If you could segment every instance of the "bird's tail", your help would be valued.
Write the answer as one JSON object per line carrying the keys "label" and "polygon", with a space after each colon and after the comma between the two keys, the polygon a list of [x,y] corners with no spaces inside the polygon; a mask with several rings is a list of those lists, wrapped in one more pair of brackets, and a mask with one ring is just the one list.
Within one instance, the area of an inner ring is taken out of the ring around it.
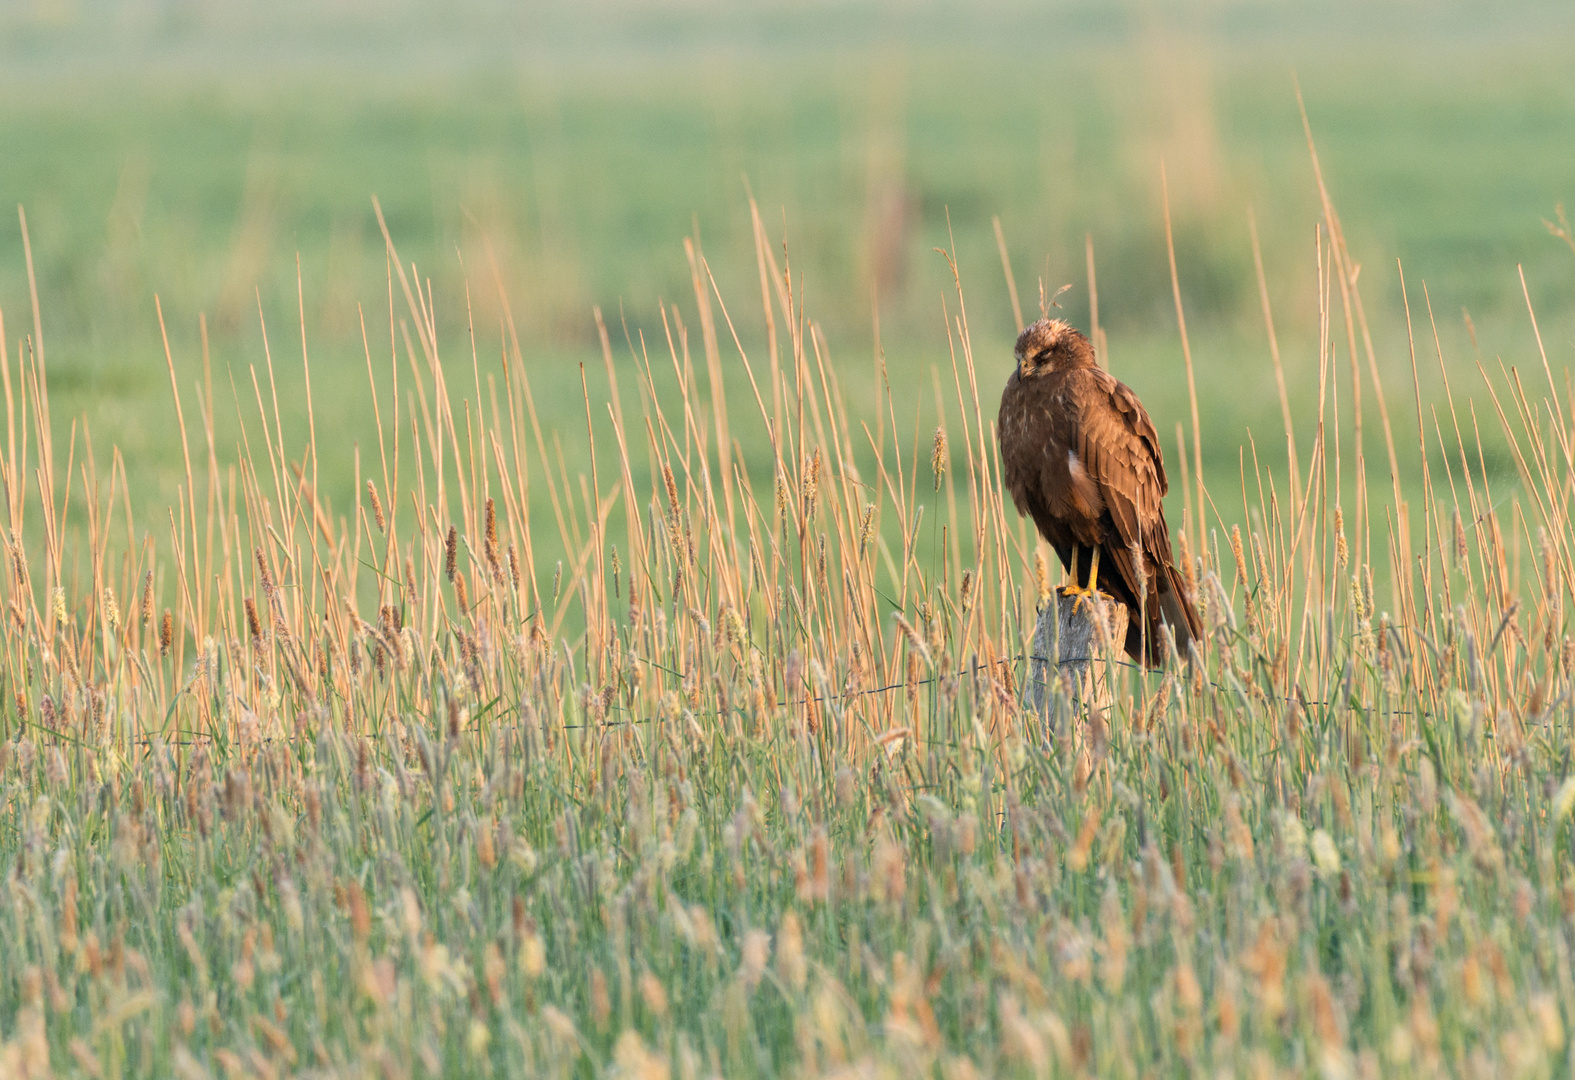
{"label": "bird's tail", "polygon": [[[1160,617],[1170,628],[1178,655],[1184,659],[1189,657],[1191,644],[1197,640],[1201,645],[1202,631],[1201,620],[1187,590],[1183,576],[1174,564],[1166,564],[1164,570],[1168,577],[1169,588],[1161,592],[1159,599]],[[1162,646],[1156,639],[1150,646],[1151,651],[1158,654]],[[1163,656],[1155,655],[1150,662],[1163,663]]]}

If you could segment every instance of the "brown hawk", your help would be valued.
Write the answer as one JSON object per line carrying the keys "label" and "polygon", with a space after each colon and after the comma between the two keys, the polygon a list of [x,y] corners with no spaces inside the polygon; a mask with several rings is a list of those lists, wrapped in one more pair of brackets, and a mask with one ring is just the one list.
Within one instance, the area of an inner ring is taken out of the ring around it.
{"label": "brown hawk", "polygon": [[1093,347],[1081,332],[1061,320],[1040,320],[1023,331],[1015,347],[1016,366],[1002,394],[998,430],[1004,483],[1020,513],[1029,515],[1071,574],[1079,592],[1099,588],[1126,606],[1129,616],[1125,652],[1151,667],[1163,664],[1166,654],[1159,625],[1168,625],[1180,656],[1188,657],[1190,644],[1201,636],[1201,622],[1174,561],[1162,505],[1168,486],[1156,429],[1132,390],[1098,367]]}

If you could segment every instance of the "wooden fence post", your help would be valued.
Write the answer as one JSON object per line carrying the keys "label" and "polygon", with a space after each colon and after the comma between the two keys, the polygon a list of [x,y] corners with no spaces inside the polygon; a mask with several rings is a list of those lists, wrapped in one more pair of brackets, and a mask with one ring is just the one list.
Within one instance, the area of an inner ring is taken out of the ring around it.
{"label": "wooden fence post", "polygon": [[1094,599],[1070,596],[1064,588],[1056,590],[1053,602],[1040,610],[1032,642],[1028,679],[1024,691],[1024,705],[1052,725],[1059,721],[1057,702],[1065,701],[1074,715],[1086,708],[1109,708],[1112,694],[1108,668],[1110,662],[1120,656],[1129,618],[1126,607],[1101,594]]}

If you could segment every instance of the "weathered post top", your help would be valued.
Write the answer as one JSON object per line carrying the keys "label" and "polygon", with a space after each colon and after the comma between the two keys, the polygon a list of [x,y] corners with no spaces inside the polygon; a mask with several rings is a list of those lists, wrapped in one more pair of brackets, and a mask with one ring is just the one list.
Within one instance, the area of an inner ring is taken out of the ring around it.
{"label": "weathered post top", "polygon": [[1129,616],[1125,606],[1104,595],[1073,595],[1061,587],[1054,595],[1054,602],[1040,610],[1032,643],[1028,677],[1024,690],[1024,705],[1049,722],[1056,720],[1053,711],[1059,685],[1074,713],[1086,704],[1094,708],[1109,707],[1111,694],[1107,665],[1120,654]]}

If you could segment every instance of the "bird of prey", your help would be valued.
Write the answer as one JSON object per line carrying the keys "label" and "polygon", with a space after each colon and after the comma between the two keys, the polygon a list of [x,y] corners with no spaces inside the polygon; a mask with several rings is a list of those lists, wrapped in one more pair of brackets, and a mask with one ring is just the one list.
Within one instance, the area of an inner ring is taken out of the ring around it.
{"label": "bird of prey", "polygon": [[1161,502],[1168,486],[1156,429],[1132,390],[1098,367],[1092,345],[1082,333],[1062,320],[1042,320],[1023,330],[1015,346],[1016,365],[1002,394],[998,430],[1004,483],[1020,513],[1028,514],[1074,578],[1075,592],[1105,591],[1130,611],[1125,650],[1134,659],[1149,666],[1162,666],[1167,654],[1159,626],[1167,625],[1181,657],[1188,657],[1190,643],[1201,637],[1201,622],[1174,561]]}

